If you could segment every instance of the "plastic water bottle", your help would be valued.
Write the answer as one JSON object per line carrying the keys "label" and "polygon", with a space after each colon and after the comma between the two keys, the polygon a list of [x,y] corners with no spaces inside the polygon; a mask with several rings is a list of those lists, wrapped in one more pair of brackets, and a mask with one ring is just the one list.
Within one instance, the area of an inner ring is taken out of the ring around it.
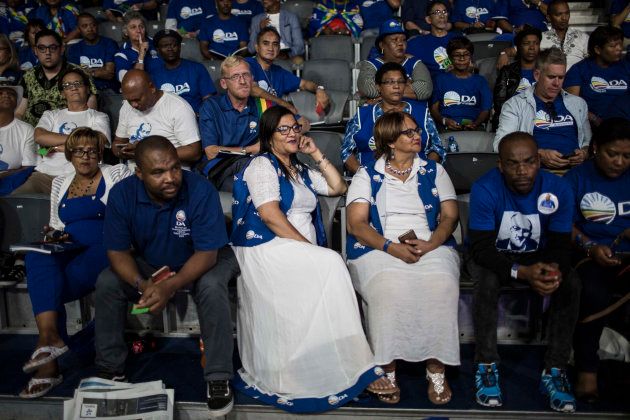
{"label": "plastic water bottle", "polygon": [[459,148],[458,144],[455,139],[454,136],[449,136],[448,141],[448,148],[449,152],[454,153],[459,152]]}

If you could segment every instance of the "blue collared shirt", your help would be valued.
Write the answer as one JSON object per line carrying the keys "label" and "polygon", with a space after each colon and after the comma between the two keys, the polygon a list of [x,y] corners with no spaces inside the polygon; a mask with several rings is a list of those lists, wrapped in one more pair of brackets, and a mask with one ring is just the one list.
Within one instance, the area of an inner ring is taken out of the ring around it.
{"label": "blue collared shirt", "polygon": [[107,250],[118,251],[126,251],[132,249],[152,266],[157,267],[167,265],[173,270],[178,271],[196,251],[209,251],[218,249],[227,244],[228,239],[222,209],[217,191],[209,182],[197,174],[182,170],[182,184],[177,197],[160,206],[151,200],[142,181],[136,176],[128,177],[113,187],[109,195],[105,218],[104,233],[104,244]]}
{"label": "blue collared shirt", "polygon": [[[203,149],[212,145],[243,147],[256,143],[258,136],[258,128],[259,113],[254,98],[249,97],[247,106],[240,112],[234,108],[226,93],[219,96],[208,98],[201,107],[199,113],[199,122]],[[207,175],[208,171],[219,162],[221,158],[216,158],[204,165],[203,173]],[[208,161],[204,154],[203,161]]]}

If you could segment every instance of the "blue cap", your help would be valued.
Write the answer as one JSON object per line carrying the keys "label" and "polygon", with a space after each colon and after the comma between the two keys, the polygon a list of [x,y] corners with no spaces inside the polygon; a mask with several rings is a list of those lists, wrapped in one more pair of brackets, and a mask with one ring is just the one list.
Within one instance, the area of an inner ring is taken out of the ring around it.
{"label": "blue cap", "polygon": [[405,34],[405,31],[403,27],[401,22],[397,19],[389,19],[383,23],[380,27],[379,34],[375,41],[375,45],[378,50],[378,45],[382,40],[385,36],[395,34]]}

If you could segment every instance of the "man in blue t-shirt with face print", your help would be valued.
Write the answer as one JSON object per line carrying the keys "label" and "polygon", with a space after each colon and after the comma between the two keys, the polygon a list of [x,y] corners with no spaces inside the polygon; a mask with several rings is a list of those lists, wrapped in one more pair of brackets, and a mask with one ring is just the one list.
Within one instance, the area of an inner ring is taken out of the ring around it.
{"label": "man in blue t-shirt with face print", "polygon": [[500,288],[513,282],[519,282],[530,286],[532,290],[544,298],[543,307],[549,302],[548,344],[541,380],[541,388],[549,399],[552,410],[571,413],[576,407],[575,399],[570,390],[565,370],[569,360],[573,333],[577,320],[579,304],[579,281],[571,268],[571,238],[574,203],[572,190],[565,180],[545,171],[540,171],[540,159],[536,143],[532,135],[517,131],[504,137],[499,144],[499,165],[479,179],[472,187],[470,205],[469,233],[470,253],[469,271],[474,280],[473,316],[475,328],[476,400],[481,405],[491,407],[502,406],[503,399],[499,384],[497,340],[498,298]]}

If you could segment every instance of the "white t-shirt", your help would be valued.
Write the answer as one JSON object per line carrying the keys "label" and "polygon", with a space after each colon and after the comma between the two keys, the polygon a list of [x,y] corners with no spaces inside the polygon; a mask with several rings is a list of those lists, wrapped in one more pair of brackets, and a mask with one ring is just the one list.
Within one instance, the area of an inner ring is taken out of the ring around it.
{"label": "white t-shirt", "polygon": [[120,117],[116,132],[116,137],[129,139],[130,143],[135,143],[150,135],[159,135],[168,139],[176,148],[199,142],[200,138],[199,130],[194,111],[187,101],[176,95],[165,91],[162,96],[151,109],[143,112],[135,109],[125,100],[120,111]]}
{"label": "white t-shirt", "polygon": [[31,125],[16,118],[5,127],[0,127],[0,171],[15,169],[25,166],[35,166],[37,163],[37,158],[36,149],[34,141],[34,129]]}
{"label": "white t-shirt", "polygon": [[[92,109],[88,109],[84,111],[74,112],[66,108],[61,109],[45,111],[37,124],[37,128],[41,128],[54,133],[69,135],[76,127],[89,127],[94,130],[102,132],[107,138],[109,142],[111,138],[109,119],[107,114]],[[64,174],[73,172],[74,168],[66,159],[64,153],[60,152],[50,153],[43,157],[39,156],[37,165],[35,169],[40,172],[50,175],[57,176]]]}

